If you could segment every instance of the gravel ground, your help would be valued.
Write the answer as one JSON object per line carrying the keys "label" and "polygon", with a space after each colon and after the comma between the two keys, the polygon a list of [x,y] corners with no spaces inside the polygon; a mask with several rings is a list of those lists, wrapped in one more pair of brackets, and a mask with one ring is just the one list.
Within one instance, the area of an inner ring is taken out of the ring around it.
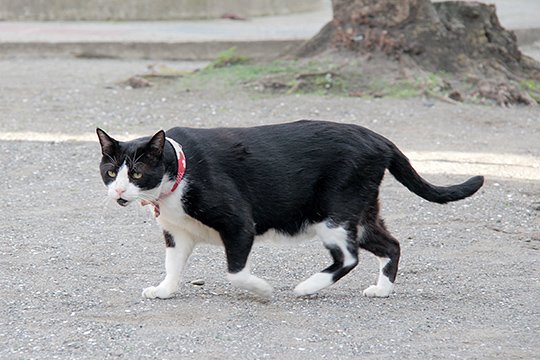
{"label": "gravel ground", "polygon": [[[291,291],[296,284],[329,263],[329,256],[320,243],[304,242],[292,247],[259,243],[253,254],[254,273],[268,280],[276,289],[268,302],[230,286],[226,280],[223,249],[212,247],[198,248],[190,260],[179,294],[170,300],[145,300],[140,297],[141,288],[159,283],[164,274],[164,248],[159,229],[145,209],[108,204],[98,171],[99,147],[92,134],[97,125],[114,135],[147,134],[176,125],[207,126],[243,126],[308,118],[351,122],[367,126],[389,137],[405,151],[450,151],[527,156],[532,159],[531,169],[538,171],[540,152],[540,111],[537,107],[504,109],[469,105],[454,106],[424,99],[378,100],[308,96],[264,96],[210,84],[206,90],[182,89],[171,83],[135,91],[116,85],[118,81],[145,70],[147,63],[106,60],[25,60],[0,60],[0,162],[2,166],[0,241],[0,359],[56,358],[99,358],[290,359],[449,359],[503,359],[540,358],[539,258],[540,242],[540,181],[509,176],[489,176],[483,189],[472,198],[444,206],[429,203],[408,192],[390,176],[384,181],[382,193],[383,214],[392,233],[401,241],[403,254],[395,293],[388,299],[363,298],[360,292],[377,278],[377,262],[369,253],[362,253],[359,266],[339,283],[310,298],[296,298]],[[464,175],[440,172],[427,176],[430,181],[443,184],[464,180]],[[203,287],[190,284],[194,279],[204,279]],[[73,140],[51,141],[55,136],[59,139],[71,136]],[[171,64],[188,68],[198,64]]]}

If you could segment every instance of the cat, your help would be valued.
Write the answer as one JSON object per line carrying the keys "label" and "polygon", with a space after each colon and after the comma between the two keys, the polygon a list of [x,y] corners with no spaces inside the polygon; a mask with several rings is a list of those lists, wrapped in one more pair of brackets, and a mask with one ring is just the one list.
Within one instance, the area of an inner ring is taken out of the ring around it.
{"label": "cat", "polygon": [[471,196],[483,185],[484,177],[476,176],[461,184],[444,187],[432,185],[419,176],[403,153],[388,139],[361,126],[321,121],[302,120],[297,122],[244,128],[216,128],[212,129],[177,127],[145,137],[125,142],[117,141],[98,128],[97,132],[103,156],[100,165],[101,176],[108,189],[108,196],[122,206],[137,202],[154,207],[154,214],[163,231],[166,247],[166,276],[158,286],[145,288],[142,294],[144,298],[170,298],[178,289],[181,274],[188,258],[197,244],[204,243],[218,244],[225,247],[228,274],[227,278],[233,285],[265,297],[271,296],[272,287],[264,280],[251,273],[248,260],[254,241],[265,238],[280,238],[292,242],[296,238],[319,238],[330,253],[334,263],[295,286],[294,292],[299,296],[314,294],[339,280],[357,265],[359,248],[372,252],[379,260],[378,282],[364,289],[363,295],[370,297],[387,297],[393,292],[400,255],[400,244],[387,230],[379,214],[379,187],[386,169],[409,190],[426,200],[442,204]]}

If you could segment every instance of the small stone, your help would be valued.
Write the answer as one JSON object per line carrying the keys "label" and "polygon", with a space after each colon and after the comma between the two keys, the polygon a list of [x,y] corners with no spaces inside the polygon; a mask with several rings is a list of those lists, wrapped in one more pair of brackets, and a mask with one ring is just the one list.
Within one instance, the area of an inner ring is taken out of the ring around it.
{"label": "small stone", "polygon": [[455,90],[450,93],[449,93],[448,97],[453,100],[460,102],[464,101],[463,100],[463,97],[459,91]]}
{"label": "small stone", "polygon": [[133,76],[126,81],[126,84],[132,88],[136,89],[139,88],[147,87],[151,86],[151,83],[149,81],[142,77],[137,76]]}
{"label": "small stone", "polygon": [[201,279],[195,279],[197,280],[192,280],[190,283],[195,286],[203,286],[205,283],[205,281]]}

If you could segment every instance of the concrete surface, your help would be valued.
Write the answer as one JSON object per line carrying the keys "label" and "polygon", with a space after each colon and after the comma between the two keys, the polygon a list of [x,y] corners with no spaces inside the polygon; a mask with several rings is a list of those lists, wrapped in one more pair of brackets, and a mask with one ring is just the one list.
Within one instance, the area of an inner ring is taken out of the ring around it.
{"label": "concrete surface", "polygon": [[[538,108],[525,107],[504,108],[427,102],[421,99],[406,100],[257,95],[216,82],[202,88],[181,86],[176,82],[165,81],[150,88],[132,90],[117,83],[146,69],[148,61],[19,58],[0,61],[0,162],[2,166],[0,202],[0,359],[278,359],[282,360],[345,359],[538,359],[540,323],[540,184],[540,114]],[[135,206],[124,208],[106,202],[106,189],[99,176],[100,149],[94,133],[98,125],[117,137],[130,138],[173,126],[245,126],[289,121],[302,118],[313,118],[362,124],[392,139],[405,152],[428,180],[441,185],[458,182],[473,174],[486,174],[486,185],[470,199],[442,206],[421,200],[388,176],[381,190],[383,215],[391,232],[400,240],[403,251],[395,294],[386,300],[361,297],[361,292],[377,278],[376,258],[362,251],[359,266],[337,284],[310,298],[296,298],[291,291],[297,283],[329,264],[329,254],[318,241],[285,246],[263,243],[255,245],[252,261],[255,274],[268,280],[276,289],[268,302],[231,287],[225,278],[224,250],[216,247],[200,247],[191,258],[177,296],[166,301],[141,299],[141,289],[161,281],[164,270],[164,245],[160,231],[146,210]],[[193,67],[192,63],[166,63],[175,68]],[[203,287],[189,284],[194,279],[203,279]]]}
{"label": "concrete surface", "polygon": [[[260,17],[252,18],[246,21],[219,20],[203,21],[143,22],[0,22],[0,57],[27,56],[66,56],[163,59],[180,59],[189,60],[212,59],[221,51],[236,45],[238,52],[256,58],[260,57],[271,58],[285,52],[289,47],[297,46],[317,33],[332,17],[330,2],[325,1],[319,11],[283,16]],[[540,1],[532,0],[496,0],[500,20],[504,27],[516,30],[518,37],[523,43],[525,52],[535,57],[539,55],[536,50],[536,43],[540,38]]]}
{"label": "concrete surface", "polygon": [[104,22],[0,22],[0,57],[13,56],[50,56],[67,55],[97,57],[172,59],[197,60],[214,58],[219,52],[235,46],[240,53],[255,57],[268,57],[277,56],[291,46],[295,46],[317,33],[320,29],[331,17],[331,10],[327,5],[318,11],[286,16],[264,17],[255,18],[245,21],[236,21],[221,19],[208,21],[150,22],[124,22],[120,23]]}
{"label": "concrete surface", "polygon": [[132,0],[50,0],[46,1],[24,0],[0,0],[0,20],[63,21],[93,20],[98,21],[116,21],[143,20],[147,21],[220,18],[223,14],[233,14],[244,17],[278,15],[317,10],[321,5],[322,0],[225,0],[154,0],[150,1]]}

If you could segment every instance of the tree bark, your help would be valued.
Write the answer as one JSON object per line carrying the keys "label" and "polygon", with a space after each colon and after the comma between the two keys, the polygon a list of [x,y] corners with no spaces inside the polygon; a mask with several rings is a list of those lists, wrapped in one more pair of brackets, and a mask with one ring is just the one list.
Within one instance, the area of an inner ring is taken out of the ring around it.
{"label": "tree bark", "polygon": [[[295,54],[300,57],[311,57],[327,51],[340,52],[352,57],[358,54],[383,53],[392,61],[408,60],[428,71],[463,75],[478,82],[487,79],[494,83],[532,79],[540,82],[540,64],[519,51],[515,35],[501,26],[496,15],[495,6],[474,2],[452,1],[433,3],[429,0],[333,0],[333,20],[324,27],[317,35],[302,46]],[[509,102],[535,103],[524,94],[518,95],[514,94],[517,98]]]}

